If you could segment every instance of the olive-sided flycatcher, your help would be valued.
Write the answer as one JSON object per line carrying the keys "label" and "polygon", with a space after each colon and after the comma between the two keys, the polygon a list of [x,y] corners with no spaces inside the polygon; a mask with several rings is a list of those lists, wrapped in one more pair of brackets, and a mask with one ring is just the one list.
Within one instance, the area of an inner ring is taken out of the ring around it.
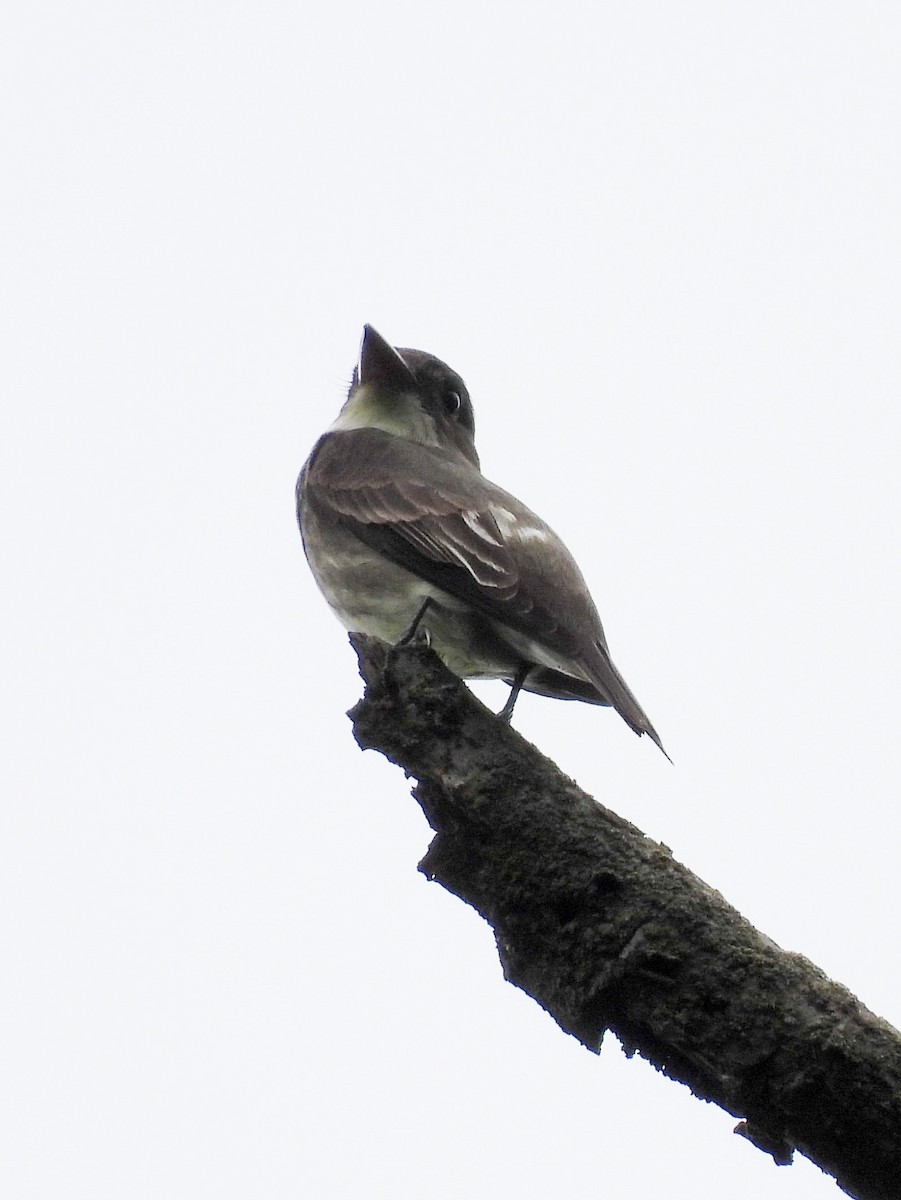
{"label": "olive-sided flycatcher", "polygon": [[612,661],[599,615],[576,563],[558,536],[519,500],[482,476],[474,441],[474,411],[462,378],[437,358],[420,350],[394,348],[367,324],[346,402],[337,418],[314,447],[297,481],[298,516],[304,549],[318,586],[344,627],[396,644],[422,630],[450,669],[463,678],[501,678],[512,686],[503,714],[508,720],[520,689],[560,698],[613,706],[636,734],[647,734],[663,750],[659,736]]}

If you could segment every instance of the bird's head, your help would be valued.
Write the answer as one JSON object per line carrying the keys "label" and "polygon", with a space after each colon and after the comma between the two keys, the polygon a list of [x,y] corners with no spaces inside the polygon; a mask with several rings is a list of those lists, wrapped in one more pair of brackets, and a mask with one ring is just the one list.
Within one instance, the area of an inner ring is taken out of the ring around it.
{"label": "bird's head", "polygon": [[345,404],[332,427],[334,431],[374,428],[411,441],[458,453],[478,468],[479,462],[474,443],[474,414],[468,391],[461,377],[437,357],[419,350],[393,347],[369,324],[364,327],[359,357]]}

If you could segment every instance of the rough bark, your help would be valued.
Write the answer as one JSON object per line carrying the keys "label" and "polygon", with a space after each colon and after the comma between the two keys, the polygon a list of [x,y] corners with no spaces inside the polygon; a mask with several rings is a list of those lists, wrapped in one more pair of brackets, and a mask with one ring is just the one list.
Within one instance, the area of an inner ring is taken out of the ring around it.
{"label": "rough bark", "polygon": [[436,835],[419,869],[475,908],[493,926],[505,976],[543,1006],[565,1030],[597,1053],[606,1029],[669,1076],[742,1120],[737,1130],[782,1164],[798,1150],[833,1176],[846,1193],[861,1200],[901,1199],[901,1036],[801,955],[785,952],[753,927],[718,894],[671,857],[671,852],[583,792],[550,761],[489,711],[423,645],[392,649],[372,638],[351,635],[367,690],[350,714],[360,747],[377,749],[418,781],[414,793]]}

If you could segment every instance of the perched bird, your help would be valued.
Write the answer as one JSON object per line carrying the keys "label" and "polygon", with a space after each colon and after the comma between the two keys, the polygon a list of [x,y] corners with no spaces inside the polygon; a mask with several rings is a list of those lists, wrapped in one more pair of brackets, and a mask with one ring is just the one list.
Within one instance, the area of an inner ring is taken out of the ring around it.
{"label": "perched bird", "polygon": [[576,563],[557,535],[519,500],[482,476],[474,441],[474,411],[462,378],[436,357],[416,349],[396,349],[367,324],[346,402],[336,420],[316,443],[297,480],[297,510],[304,549],[315,579],[337,617],[348,630],[370,634],[393,644],[409,640],[420,628],[449,668],[463,678],[500,678],[512,686],[501,715],[509,719],[520,690],[614,707],[636,734],[647,734],[665,754],[659,736],[612,661],[599,615]]}

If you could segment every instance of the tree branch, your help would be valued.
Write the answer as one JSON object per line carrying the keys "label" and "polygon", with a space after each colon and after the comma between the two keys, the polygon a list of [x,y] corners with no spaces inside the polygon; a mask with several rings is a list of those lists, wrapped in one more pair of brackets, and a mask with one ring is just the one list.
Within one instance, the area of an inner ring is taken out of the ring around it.
{"label": "tree branch", "polygon": [[377,749],[419,781],[413,792],[436,834],[419,869],[479,911],[494,928],[504,975],[543,1006],[564,1030],[598,1053],[605,1030],[613,1030],[628,1054],[637,1052],[699,1096],[744,1119],[737,1130],[783,1164],[798,1150],[831,1174],[848,1194],[861,1200],[897,1200],[901,1195],[901,1036],[802,956],[782,951],[660,845],[587,795],[511,728],[500,721],[423,645],[391,648],[373,638],[353,634],[366,694],[350,713],[359,746]]}

